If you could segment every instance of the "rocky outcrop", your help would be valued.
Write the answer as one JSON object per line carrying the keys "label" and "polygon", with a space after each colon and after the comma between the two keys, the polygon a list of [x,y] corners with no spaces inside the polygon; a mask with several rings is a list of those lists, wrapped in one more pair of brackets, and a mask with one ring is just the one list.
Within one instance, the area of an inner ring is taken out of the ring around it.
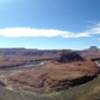
{"label": "rocky outcrop", "polygon": [[72,86],[75,86],[86,82],[94,78],[97,74],[99,70],[95,63],[94,63],[90,61],[79,61],[75,62],[67,63],[49,62],[44,66],[43,67],[30,70],[23,71],[15,74],[13,75],[7,76],[8,84],[9,82],[10,86],[14,87],[18,86],[16,87],[21,87],[21,89],[24,85],[27,86],[28,86],[36,90],[41,89],[44,91],[56,91],[68,88]]}
{"label": "rocky outcrop", "polygon": [[72,52],[68,53],[62,53],[60,58],[59,58],[58,62],[63,63],[69,62],[80,61],[84,61],[84,60],[80,55],[75,52]]}
{"label": "rocky outcrop", "polygon": [[100,49],[95,46],[91,46],[90,48],[80,51],[77,52],[83,57],[87,59],[91,59],[89,60],[94,59],[100,58]]}

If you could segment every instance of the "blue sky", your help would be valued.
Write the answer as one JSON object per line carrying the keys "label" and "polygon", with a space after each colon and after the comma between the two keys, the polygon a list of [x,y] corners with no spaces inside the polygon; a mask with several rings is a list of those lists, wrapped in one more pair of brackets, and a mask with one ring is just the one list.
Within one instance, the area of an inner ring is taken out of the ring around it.
{"label": "blue sky", "polygon": [[100,47],[100,0],[0,0],[0,46],[1,48],[5,47],[20,47],[31,48],[50,49],[63,49],[67,48],[76,49],[82,49],[87,48],[92,45],[96,45],[96,46]]}

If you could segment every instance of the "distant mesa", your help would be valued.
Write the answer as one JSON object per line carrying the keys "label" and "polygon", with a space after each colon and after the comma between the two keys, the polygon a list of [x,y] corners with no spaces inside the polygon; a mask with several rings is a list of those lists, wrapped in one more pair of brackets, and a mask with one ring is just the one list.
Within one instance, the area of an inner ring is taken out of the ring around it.
{"label": "distant mesa", "polygon": [[87,50],[96,51],[100,50],[99,48],[95,46],[92,46]]}
{"label": "distant mesa", "polygon": [[67,53],[69,52],[65,53],[67,52],[62,52],[62,54],[61,54],[59,59],[58,62],[63,63],[69,62],[80,61],[84,61],[84,57],[83,59],[78,53],[74,52]]}
{"label": "distant mesa", "polygon": [[85,58],[88,59],[93,59],[100,58],[100,49],[99,48],[95,46],[91,46],[90,48],[80,51],[80,55]]}

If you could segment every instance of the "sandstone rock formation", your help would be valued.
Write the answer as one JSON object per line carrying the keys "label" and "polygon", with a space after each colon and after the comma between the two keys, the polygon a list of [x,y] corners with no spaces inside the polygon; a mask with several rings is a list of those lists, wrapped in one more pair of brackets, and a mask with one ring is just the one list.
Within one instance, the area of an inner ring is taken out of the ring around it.
{"label": "sandstone rock formation", "polygon": [[62,53],[59,58],[58,62],[62,63],[66,62],[64,63],[69,62],[80,61],[84,61],[85,59],[80,56],[80,55],[75,52],[62,52]]}
{"label": "sandstone rock formation", "polygon": [[100,58],[100,49],[95,46],[91,46],[90,48],[80,51],[79,52],[81,56],[87,59],[95,59]]}
{"label": "sandstone rock formation", "polygon": [[[55,61],[48,61],[48,63],[43,66],[39,68],[37,68],[30,70],[25,70],[21,72],[17,73],[13,75],[7,76],[8,83],[13,87],[21,87],[25,85],[26,86],[28,86],[34,89],[42,89],[44,91],[52,91],[52,90],[56,91],[68,88],[69,87],[81,84],[86,82],[92,79],[98,74],[99,70],[99,69],[96,64],[91,61],[87,60],[78,59],[78,61],[65,62],[65,58],[64,60],[64,63],[62,63]],[[69,55],[68,54],[68,58],[73,58],[74,57],[69,57]],[[70,56],[74,56],[72,53]],[[79,58],[81,57],[79,56],[78,56]],[[70,60],[72,59],[68,59]]]}

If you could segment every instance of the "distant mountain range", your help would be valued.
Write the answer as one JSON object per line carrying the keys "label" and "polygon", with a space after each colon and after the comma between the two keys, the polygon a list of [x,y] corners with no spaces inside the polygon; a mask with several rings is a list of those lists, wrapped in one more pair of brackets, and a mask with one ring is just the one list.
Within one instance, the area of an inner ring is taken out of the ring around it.
{"label": "distant mountain range", "polygon": [[[68,53],[73,51],[74,50],[69,50],[71,49],[67,50],[68,49],[61,50],[46,50],[32,49],[18,48],[1,48],[0,51],[0,56],[32,56],[36,57],[51,58],[58,57],[64,52]],[[91,46],[90,48],[79,51],[75,51],[76,52],[80,54],[82,56],[88,59],[95,58],[99,58],[100,56],[100,48],[99,48],[95,46]]]}

